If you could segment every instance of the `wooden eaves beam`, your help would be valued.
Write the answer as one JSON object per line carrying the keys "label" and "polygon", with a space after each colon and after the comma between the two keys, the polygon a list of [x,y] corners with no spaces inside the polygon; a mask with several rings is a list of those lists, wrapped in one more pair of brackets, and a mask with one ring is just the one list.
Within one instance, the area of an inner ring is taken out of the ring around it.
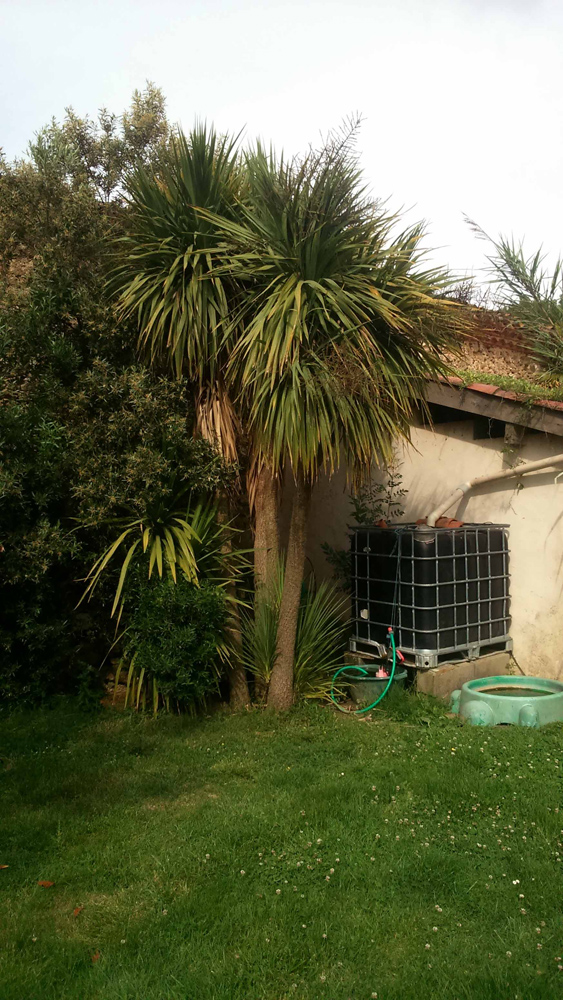
{"label": "wooden eaves beam", "polygon": [[427,390],[427,401],[469,413],[489,417],[512,424],[531,428],[545,433],[563,436],[563,410],[552,409],[536,403],[514,400],[489,392],[477,391],[471,388],[430,381]]}

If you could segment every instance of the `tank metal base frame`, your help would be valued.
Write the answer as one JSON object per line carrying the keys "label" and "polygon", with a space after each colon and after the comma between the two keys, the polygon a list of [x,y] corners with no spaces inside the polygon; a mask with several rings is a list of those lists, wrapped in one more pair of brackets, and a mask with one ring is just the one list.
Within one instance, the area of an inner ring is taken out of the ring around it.
{"label": "tank metal base frame", "polygon": [[[447,649],[439,652],[427,649],[411,650],[400,647],[405,659],[405,664],[423,671],[435,668],[449,662],[460,662],[464,660],[476,660],[490,653],[492,645],[495,651],[506,651],[511,652],[513,648],[513,640],[508,636],[492,639],[488,642],[472,643],[465,650],[455,649]],[[379,647],[379,643],[364,640],[350,639],[349,648],[351,652],[360,654],[364,653],[369,656],[381,655],[373,652],[373,647]]]}

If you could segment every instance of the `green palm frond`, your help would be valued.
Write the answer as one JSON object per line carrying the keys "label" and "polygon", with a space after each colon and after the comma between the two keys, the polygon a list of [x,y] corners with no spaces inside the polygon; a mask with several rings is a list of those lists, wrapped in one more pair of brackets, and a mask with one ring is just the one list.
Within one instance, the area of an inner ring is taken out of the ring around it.
{"label": "green palm frond", "polygon": [[236,139],[218,137],[214,130],[199,124],[187,137],[181,134],[174,140],[172,156],[156,178],[147,168],[140,168],[128,180],[128,196],[132,220],[130,233],[120,240],[120,261],[113,274],[112,286],[118,295],[118,312],[122,318],[135,318],[140,330],[139,343],[153,357],[166,355],[177,373],[185,372],[201,384],[214,381],[223,344],[225,321],[231,317],[231,301],[236,291],[227,276],[215,274],[216,233],[214,224],[199,211],[205,209],[224,218],[232,217],[241,193],[241,174],[236,149]]}
{"label": "green palm frond", "polygon": [[348,604],[347,599],[339,595],[335,586],[324,580],[316,590],[307,589],[300,611],[295,652],[294,687],[298,697],[329,700],[332,681],[335,672],[342,663],[347,625],[342,619]]}
{"label": "green palm frond", "polygon": [[133,565],[146,564],[149,580],[155,571],[159,578],[169,575],[175,583],[179,573],[196,587],[202,578],[225,589],[234,586],[249,569],[247,552],[232,545],[236,532],[231,523],[221,523],[217,506],[211,501],[182,507],[178,498],[167,507],[164,503],[148,509],[144,516],[131,519],[123,518],[112,521],[112,525],[123,529],[92,566],[86,578],[87,585],[81,600],[90,599],[104,574],[117,556],[122,560],[111,613],[112,617],[121,605],[127,576]]}
{"label": "green palm frond", "polygon": [[344,454],[351,467],[365,468],[378,456],[389,457],[396,436],[407,436],[414,403],[424,394],[428,378],[449,369],[443,357],[456,341],[456,305],[443,296],[452,281],[444,271],[427,266],[421,244],[423,229],[418,225],[396,235],[397,217],[366,196],[356,158],[345,145],[330,143],[319,153],[312,152],[300,161],[279,160],[259,147],[247,160],[248,206],[239,206],[239,219],[225,219],[203,212],[224,240],[217,261],[217,274],[228,274],[244,291],[244,303],[236,321],[245,323],[234,342],[227,378],[238,387],[239,400],[260,453],[276,468],[287,460],[313,480],[322,466],[332,471]]}
{"label": "green palm frond", "polygon": [[168,572],[175,582],[179,571],[192,583],[198,586],[198,568],[194,546],[200,540],[192,525],[186,519],[186,510],[174,509],[167,512],[161,512],[157,515],[147,511],[146,516],[130,520],[126,518],[117,519],[111,523],[124,529],[92,566],[86,578],[87,586],[81,600],[90,599],[102,576],[114,557],[128,545],[122,561],[111,613],[112,617],[120,605],[127,575],[134,557],[142,556],[148,563],[148,575],[150,579],[155,569],[161,579]]}
{"label": "green palm frond", "polygon": [[[341,664],[347,626],[344,617],[348,602],[330,582],[322,582],[316,589],[312,584],[303,586],[299,615],[296,642],[294,683],[296,696],[303,698],[329,698],[332,679],[335,672]],[[266,688],[269,683],[276,657],[277,631],[279,612],[283,588],[283,564],[280,563],[267,590],[257,597],[253,615],[249,613],[243,614],[243,662],[251,674]]]}
{"label": "green palm frond", "polygon": [[252,550],[241,549],[235,543],[240,531],[231,521],[222,520],[216,503],[209,501],[205,503],[199,503],[192,509],[188,509],[188,517],[190,525],[197,537],[193,547],[199,575],[211,583],[227,591],[227,600],[232,596],[229,592],[244,582],[244,578],[251,570],[251,562],[249,556]]}
{"label": "green palm frond", "polygon": [[498,304],[521,328],[537,359],[544,368],[544,378],[561,378],[563,371],[563,258],[557,258],[550,274],[545,265],[546,256],[541,249],[530,255],[526,255],[523,244],[501,236],[497,241],[493,240],[476,224],[467,220],[474,232],[491,245],[493,252],[488,258],[492,283],[496,286]]}

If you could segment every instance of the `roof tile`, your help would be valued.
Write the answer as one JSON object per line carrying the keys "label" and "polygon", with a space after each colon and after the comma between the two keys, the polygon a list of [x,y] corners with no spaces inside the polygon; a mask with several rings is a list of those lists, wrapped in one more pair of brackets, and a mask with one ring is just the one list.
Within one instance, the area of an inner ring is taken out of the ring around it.
{"label": "roof tile", "polygon": [[480,383],[472,383],[466,386],[469,389],[483,393],[492,395],[498,392],[498,387],[492,385]]}

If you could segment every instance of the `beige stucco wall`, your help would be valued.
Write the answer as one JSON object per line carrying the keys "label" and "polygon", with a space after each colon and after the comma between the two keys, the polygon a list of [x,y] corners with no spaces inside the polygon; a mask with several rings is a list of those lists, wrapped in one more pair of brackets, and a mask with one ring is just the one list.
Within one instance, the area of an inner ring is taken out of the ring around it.
{"label": "beige stucco wall", "polygon": [[[447,514],[465,521],[507,523],[509,527],[512,629],[515,656],[525,672],[563,679],[563,477],[557,486],[552,472],[523,477],[524,489],[516,490],[512,481],[491,484],[465,498]],[[413,429],[412,445],[399,448],[404,485],[408,490],[405,520],[415,520],[426,515],[461,482],[471,478],[507,468],[503,439],[474,441],[472,420],[438,425],[435,431],[418,427]],[[342,548],[347,544],[346,527],[351,514],[343,472],[322,481],[314,493],[308,554],[318,576],[326,576],[330,571],[320,547],[322,541]],[[526,463],[563,452],[563,438],[527,433],[516,455]]]}

